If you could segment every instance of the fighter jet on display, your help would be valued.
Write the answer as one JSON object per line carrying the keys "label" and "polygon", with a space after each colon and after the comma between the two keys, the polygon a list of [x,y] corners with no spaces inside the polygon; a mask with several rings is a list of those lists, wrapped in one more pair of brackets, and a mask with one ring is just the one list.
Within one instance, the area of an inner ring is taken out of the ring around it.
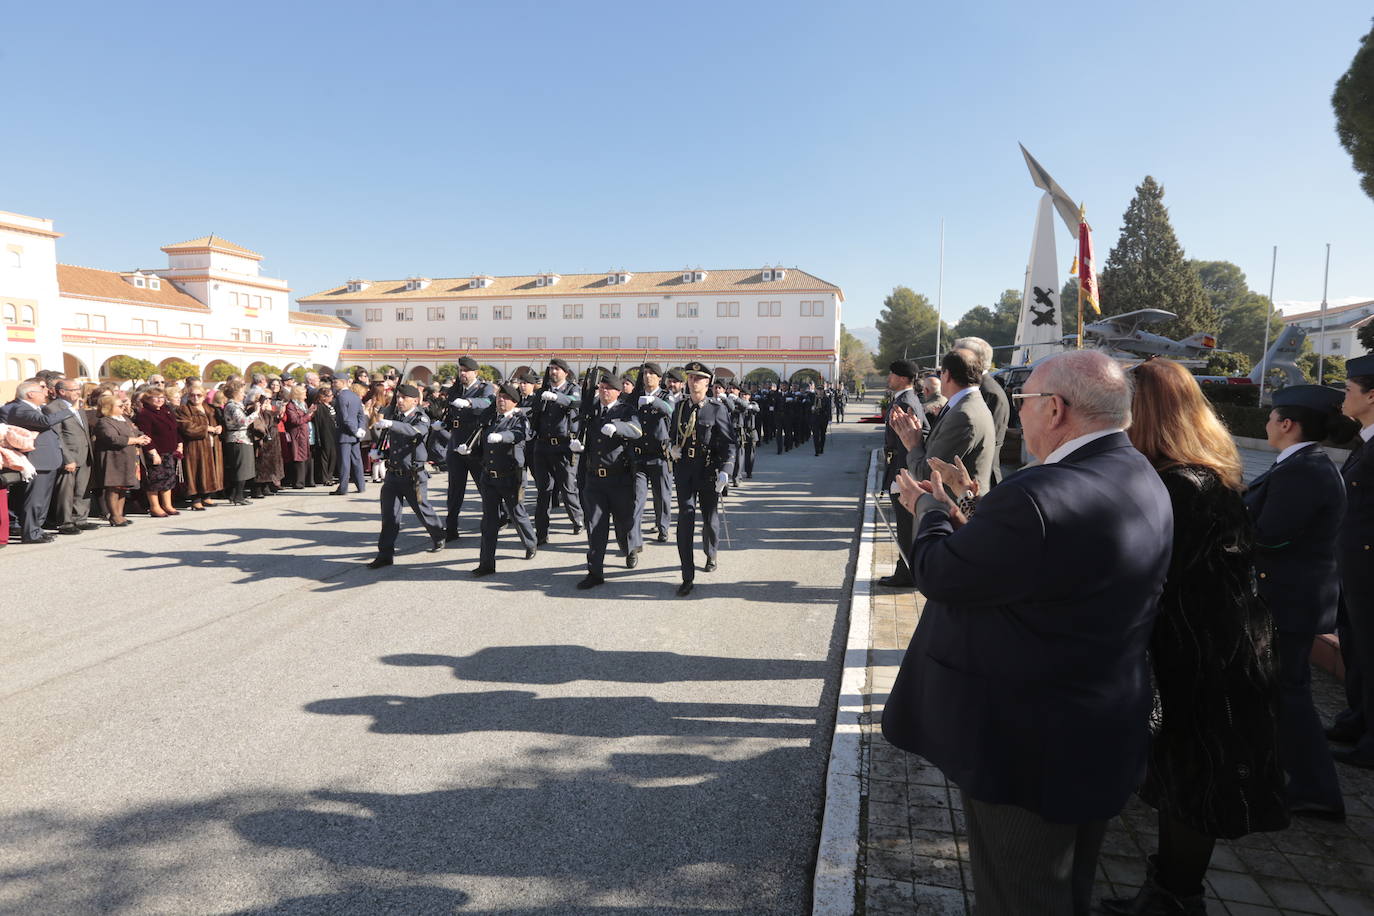
{"label": "fighter jet on display", "polygon": [[1296,365],[1296,359],[1301,353],[1306,336],[1306,330],[1296,325],[1287,325],[1280,333],[1261,362],[1256,364],[1249,376],[1250,382],[1259,385],[1262,368],[1271,375],[1275,372],[1282,372],[1286,385],[1299,385],[1307,382],[1301,371]]}
{"label": "fighter jet on display", "polygon": [[1145,326],[1159,324],[1178,317],[1175,313],[1160,309],[1142,309],[1104,318],[1084,325],[1085,346],[1095,346],[1115,357],[1136,358],[1156,356],[1173,358],[1190,368],[1202,367],[1211,353],[1218,352],[1216,335],[1200,333],[1180,341],[1140,329]]}

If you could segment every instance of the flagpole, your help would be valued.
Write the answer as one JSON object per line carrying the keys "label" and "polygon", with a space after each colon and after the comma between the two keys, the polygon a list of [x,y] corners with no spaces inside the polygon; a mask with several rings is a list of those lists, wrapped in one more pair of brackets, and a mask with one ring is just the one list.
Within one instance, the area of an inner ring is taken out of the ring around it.
{"label": "flagpole", "polygon": [[1323,384],[1324,378],[1324,355],[1326,348],[1325,332],[1326,328],[1326,320],[1328,304],[1327,300],[1329,273],[1329,265],[1331,244],[1326,242],[1326,253],[1320,326],[1318,356],[1317,377],[1314,382],[1319,385]]}
{"label": "flagpole", "polygon": [[1273,248],[1271,264],[1271,281],[1269,289],[1269,297],[1266,315],[1264,341],[1261,359],[1259,391],[1259,399],[1258,406],[1263,406],[1263,398],[1267,377],[1267,359],[1269,347],[1269,334],[1274,310],[1273,297],[1277,252],[1276,244]]}
{"label": "flagpole", "polygon": [[937,322],[935,344],[935,357],[937,367],[941,358],[940,346],[941,342],[942,316],[943,275],[944,261],[944,220],[942,216],[940,226],[939,271],[939,277],[937,291]]}

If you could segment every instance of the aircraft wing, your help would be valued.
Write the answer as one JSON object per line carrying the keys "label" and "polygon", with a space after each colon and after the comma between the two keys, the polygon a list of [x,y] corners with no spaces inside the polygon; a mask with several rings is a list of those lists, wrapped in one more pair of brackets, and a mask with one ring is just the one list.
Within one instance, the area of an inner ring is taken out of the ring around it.
{"label": "aircraft wing", "polygon": [[1123,335],[1129,335],[1142,326],[1157,324],[1176,318],[1177,314],[1161,309],[1142,309],[1097,319],[1091,324],[1098,325],[1105,325],[1111,328],[1112,332]]}

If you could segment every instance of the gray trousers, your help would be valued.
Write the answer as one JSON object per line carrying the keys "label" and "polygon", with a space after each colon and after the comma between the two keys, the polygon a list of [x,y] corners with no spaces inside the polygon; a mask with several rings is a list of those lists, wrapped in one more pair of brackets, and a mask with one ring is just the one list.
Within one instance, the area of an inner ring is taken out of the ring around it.
{"label": "gray trousers", "polygon": [[1106,820],[1075,825],[1053,823],[1022,807],[976,801],[961,792],[968,829],[977,916],[1086,916],[1092,911],[1092,893],[1098,856],[1106,830]]}
{"label": "gray trousers", "polygon": [[69,472],[60,468],[56,471],[57,477],[48,518],[54,527],[60,527],[73,524],[83,524],[89,521],[89,499],[85,494],[89,485],[90,469],[89,465],[79,465],[75,471]]}

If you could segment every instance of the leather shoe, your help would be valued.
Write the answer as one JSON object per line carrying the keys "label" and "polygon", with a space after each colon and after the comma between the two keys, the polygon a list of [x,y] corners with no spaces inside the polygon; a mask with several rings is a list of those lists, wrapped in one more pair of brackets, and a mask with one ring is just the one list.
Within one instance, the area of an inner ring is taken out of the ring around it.
{"label": "leather shoe", "polygon": [[528,560],[532,559],[536,556],[537,552],[537,547],[526,547],[525,559]]}
{"label": "leather shoe", "polygon": [[878,584],[885,587],[896,588],[910,588],[914,586],[914,582],[911,579],[894,575],[889,575],[879,579]]}
{"label": "leather shoe", "polygon": [[35,539],[24,539],[21,543],[28,544],[42,544],[51,543],[57,539],[52,535],[44,534],[40,537]]}
{"label": "leather shoe", "polygon": [[89,530],[94,530],[100,527],[99,525],[89,522],[82,523],[77,523],[76,526],[79,529],[84,531]]}
{"label": "leather shoe", "polygon": [[1346,816],[1343,806],[1337,807],[1308,802],[1300,802],[1288,805],[1288,811],[1292,815],[1336,822],[1344,822]]}
{"label": "leather shoe", "polygon": [[379,555],[365,566],[369,569],[377,569],[393,565],[393,558],[388,555]]}
{"label": "leather shoe", "polygon": [[583,528],[579,525],[575,524],[572,527],[572,534],[575,536],[580,534]]}
{"label": "leather shoe", "polygon": [[667,543],[669,539],[666,531],[659,531],[657,538],[657,543]]}
{"label": "leather shoe", "polygon": [[82,529],[73,524],[60,526],[57,530],[59,535],[74,535],[82,533]]}
{"label": "leather shoe", "polygon": [[445,543],[453,543],[457,542],[460,538],[460,534],[456,533],[445,533]]}
{"label": "leather shoe", "polygon": [[437,553],[442,551],[445,546],[445,540],[435,539],[432,542],[432,546],[425,551],[428,553]]}
{"label": "leather shoe", "polygon": [[576,587],[580,590],[586,590],[604,584],[605,580],[602,576],[594,574],[588,574],[585,578],[578,582]]}
{"label": "leather shoe", "polygon": [[703,571],[710,572],[717,570],[717,563],[715,558],[708,558]]}
{"label": "leather shoe", "polygon": [[548,539],[547,535],[538,536],[536,542],[537,546],[542,546],[548,544]]}
{"label": "leather shoe", "polygon": [[488,576],[494,574],[496,571],[494,567],[488,567],[480,566],[473,569],[470,574],[474,577],[478,578]]}
{"label": "leather shoe", "polygon": [[631,569],[636,568],[639,562],[639,549],[637,548],[626,557],[626,567]]}
{"label": "leather shoe", "polygon": [[1349,749],[1340,749],[1332,752],[1332,759],[1338,762],[1344,763],[1364,769],[1374,770],[1374,755],[1365,754],[1354,748]]}
{"label": "leather shoe", "polygon": [[1352,728],[1337,725],[1333,725],[1325,730],[1325,735],[1328,740],[1333,742],[1345,744],[1355,744],[1360,739],[1361,735],[1358,731]]}
{"label": "leather shoe", "polygon": [[677,589],[677,595],[680,597],[684,597],[690,594],[695,584],[691,581],[683,581]]}
{"label": "leather shoe", "polygon": [[327,495],[346,495],[346,491],[336,490],[331,490]]}

